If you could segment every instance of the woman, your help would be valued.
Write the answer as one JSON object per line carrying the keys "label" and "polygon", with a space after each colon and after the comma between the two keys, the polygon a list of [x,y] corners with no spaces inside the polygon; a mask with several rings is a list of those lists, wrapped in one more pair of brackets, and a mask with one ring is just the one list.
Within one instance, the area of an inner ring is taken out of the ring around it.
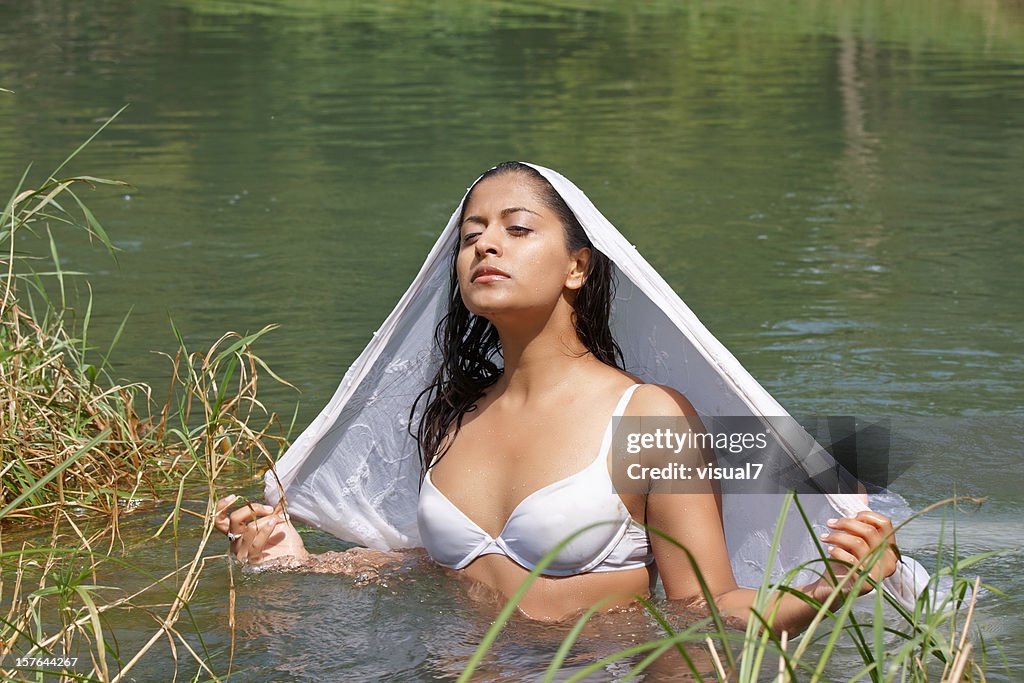
{"label": "woman", "polygon": [[[591,524],[560,552],[518,604],[526,616],[557,620],[600,602],[619,605],[648,594],[659,573],[669,599],[698,603],[704,595],[686,552],[656,534],[646,534],[643,524],[665,533],[691,552],[720,610],[745,622],[756,592],[736,585],[725,536],[720,497],[710,488],[682,495],[654,492],[617,493],[610,480],[608,455],[614,416],[658,416],[697,421],[698,413],[687,397],[669,386],[644,382],[621,368],[621,352],[611,334],[612,266],[607,256],[595,248],[573,210],[541,172],[529,165],[509,161],[487,171],[469,190],[458,214],[448,310],[436,339],[443,356],[426,391],[416,439],[426,472],[417,502],[418,533],[432,559],[511,597],[533,566],[564,537]],[[280,507],[248,506],[229,513],[230,498],[218,502],[217,526],[231,538],[234,553],[254,564],[285,560],[289,566],[316,566]],[[876,581],[894,574],[899,557],[888,517],[863,510],[856,515],[830,519],[823,539],[833,559],[856,566],[883,543],[886,547],[870,572]],[[779,594],[774,629],[800,632],[814,616],[814,610],[793,594]],[[801,587],[802,592],[822,601],[833,587],[820,578]],[[710,452],[695,452],[694,457],[709,461]],[[352,564],[334,557],[341,570]]]}

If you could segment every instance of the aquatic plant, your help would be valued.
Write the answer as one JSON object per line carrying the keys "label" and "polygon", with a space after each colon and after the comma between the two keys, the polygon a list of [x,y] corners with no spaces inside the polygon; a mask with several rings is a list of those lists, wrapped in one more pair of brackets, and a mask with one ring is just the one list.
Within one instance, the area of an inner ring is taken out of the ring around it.
{"label": "aquatic plant", "polygon": [[[569,676],[560,671],[575,642],[601,606],[596,604],[577,618],[551,660],[542,680],[577,681],[604,670],[608,665],[621,660],[636,661],[622,680],[640,679],[653,664],[673,650],[680,656],[676,674],[691,676],[686,680],[749,683],[770,679],[782,682],[836,680],[835,666],[830,666],[838,643],[844,638],[852,642],[863,665],[856,671],[846,671],[839,680],[880,682],[901,681],[985,681],[986,652],[984,640],[970,629],[980,588],[999,594],[999,590],[981,583],[980,577],[964,575],[964,570],[998,552],[991,551],[960,559],[954,542],[950,559],[945,563],[940,542],[938,565],[911,610],[881,588],[868,574],[885,550],[880,546],[858,569],[837,577],[833,567],[846,564],[821,556],[798,566],[774,582],[771,578],[774,557],[770,557],[745,630],[734,630],[718,610],[693,556],[678,542],[655,529],[649,530],[684,550],[702,587],[705,618],[689,619],[683,628],[673,626],[673,605],[644,599],[639,601],[665,636],[623,649],[577,669]],[[564,540],[537,564],[491,625],[458,680],[470,681],[529,587],[549,563],[581,530]],[[795,594],[818,612],[799,640],[790,641],[787,632],[773,629],[772,595],[780,591]],[[798,573],[805,569],[829,578],[835,589],[822,603],[793,588]],[[772,547],[778,548],[778,534],[794,504],[809,534],[816,535],[797,498],[790,493],[782,506]],[[912,519],[942,507],[982,502],[972,498],[951,498],[931,505],[896,527],[900,528]],[[870,620],[859,619],[854,607],[869,600],[873,607]],[[868,597],[858,597],[865,582],[876,588]]]}
{"label": "aquatic plant", "polygon": [[[272,325],[250,335],[227,334],[205,354],[187,354],[180,331],[174,329],[180,348],[171,359],[173,378],[166,402],[160,410],[152,410],[152,388],[142,383],[116,383],[110,376],[110,356],[128,321],[125,315],[109,347],[95,359],[88,340],[92,306],[91,292],[81,320],[74,320],[66,296],[66,280],[82,274],[63,270],[51,226],[62,225],[82,229],[116,258],[115,249],[102,226],[77,193],[81,186],[127,185],[123,182],[87,176],[57,177],[61,170],[111,121],[106,122],[35,189],[23,189],[28,168],[0,216],[0,269],[4,270],[0,303],[0,451],[4,457],[0,476],[0,502],[5,520],[22,519],[44,521],[56,506],[72,506],[112,515],[116,525],[118,508],[144,497],[155,498],[156,486],[179,481],[198,467],[208,474],[216,473],[211,457],[214,449],[237,460],[242,455],[272,456],[284,439],[270,433],[276,422],[255,396],[260,369],[282,382],[250,348]],[[25,235],[46,239],[53,270],[33,268],[34,259],[16,246]],[[54,280],[57,294],[50,293],[45,277]],[[207,465],[197,465],[200,454]]]}
{"label": "aquatic plant", "polygon": [[[287,385],[252,351],[252,345],[275,326],[269,325],[253,334],[226,333],[204,352],[189,351],[178,327],[170,323],[179,348],[163,355],[170,361],[170,384],[162,407],[154,409],[153,390],[143,383],[116,383],[111,375],[110,357],[128,321],[125,315],[108,348],[99,354],[90,346],[91,290],[81,318],[69,303],[67,280],[83,274],[62,269],[53,228],[65,226],[84,231],[116,260],[116,251],[103,227],[78,194],[83,187],[124,186],[125,182],[88,176],[59,176],[68,163],[121,112],[116,113],[35,188],[24,188],[32,167],[26,169],[0,217],[0,473],[0,675],[19,680],[121,680],[159,640],[168,640],[177,666],[179,655],[193,660],[199,672],[218,678],[200,633],[197,649],[176,624],[186,614],[207,560],[205,549],[212,532],[217,479],[232,463],[246,466],[251,474],[257,461],[272,462],[288,441],[279,419],[260,402],[257,389],[262,372]],[[149,539],[168,538],[177,548],[179,524],[185,514],[202,520],[202,538],[167,576],[154,576],[113,554],[122,514],[160,500],[173,500],[173,507]],[[132,610],[148,612],[157,623],[150,638],[135,653],[122,653],[110,619]],[[13,549],[4,548],[4,537],[44,523],[51,527],[49,542],[40,548],[26,542]],[[50,258],[45,270],[21,245],[30,237],[43,242]],[[191,510],[182,504],[186,489],[205,488],[206,511]],[[100,586],[96,576],[116,566],[119,586]],[[131,590],[119,587],[141,582],[143,587]]]}

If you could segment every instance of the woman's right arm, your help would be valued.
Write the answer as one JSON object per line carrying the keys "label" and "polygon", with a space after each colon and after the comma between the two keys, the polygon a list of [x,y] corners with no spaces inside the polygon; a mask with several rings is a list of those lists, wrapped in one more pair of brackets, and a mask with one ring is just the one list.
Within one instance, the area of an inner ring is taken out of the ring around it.
{"label": "woman's right arm", "polygon": [[305,565],[311,557],[305,548],[301,537],[292,525],[281,508],[258,503],[247,503],[229,512],[230,505],[239,499],[237,495],[230,495],[219,500],[216,505],[215,524],[217,529],[228,536],[231,551],[242,564],[261,565],[273,562],[292,567]]}

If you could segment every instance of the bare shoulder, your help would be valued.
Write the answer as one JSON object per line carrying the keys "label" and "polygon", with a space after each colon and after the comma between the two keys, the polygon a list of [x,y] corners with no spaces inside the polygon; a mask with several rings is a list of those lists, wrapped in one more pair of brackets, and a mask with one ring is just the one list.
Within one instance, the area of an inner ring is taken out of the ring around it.
{"label": "bare shoulder", "polygon": [[674,388],[657,384],[645,384],[636,390],[626,412],[631,415],[644,416],[698,416],[697,412],[686,396]]}

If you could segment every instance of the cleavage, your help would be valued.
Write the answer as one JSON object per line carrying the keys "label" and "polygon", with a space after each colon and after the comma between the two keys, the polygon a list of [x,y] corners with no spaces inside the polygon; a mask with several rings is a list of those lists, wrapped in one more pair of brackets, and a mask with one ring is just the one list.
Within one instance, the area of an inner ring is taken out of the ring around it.
{"label": "cleavage", "polygon": [[[431,479],[436,489],[478,527],[492,538],[497,539],[525,500],[561,481],[577,475],[594,463],[603,435],[603,425],[584,439],[544,439],[539,427],[520,423],[517,429],[498,434],[480,424],[465,424],[451,449],[432,470]],[[488,443],[502,443],[501,451],[488,449]],[[516,432],[530,434],[534,437],[527,440],[515,437]],[[525,454],[515,449],[527,447],[528,440],[530,452]]]}

